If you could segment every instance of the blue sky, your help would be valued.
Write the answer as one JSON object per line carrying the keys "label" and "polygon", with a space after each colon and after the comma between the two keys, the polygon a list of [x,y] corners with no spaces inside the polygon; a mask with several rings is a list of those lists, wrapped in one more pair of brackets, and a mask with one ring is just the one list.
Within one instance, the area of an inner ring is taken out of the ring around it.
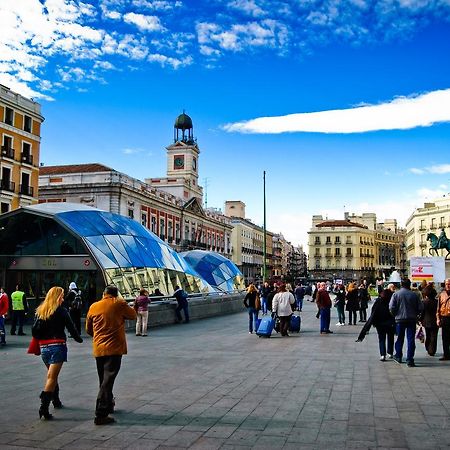
{"label": "blue sky", "polygon": [[240,199],[247,204],[247,217],[262,224],[262,171],[267,171],[268,229],[282,233],[294,243],[306,243],[313,213],[340,219],[344,212],[376,212],[379,219],[397,218],[402,226],[415,207],[450,191],[450,5],[445,0],[321,1],[224,0],[196,1],[105,0],[80,2],[69,0],[0,0],[0,83],[40,102],[45,120],[42,130],[41,159],[45,165],[99,162],[140,179],[164,175],[166,168],[165,147],[172,142],[174,118],[184,109],[192,118],[201,153],[199,164],[200,180],[207,179],[208,206],[223,207],[223,201]]}

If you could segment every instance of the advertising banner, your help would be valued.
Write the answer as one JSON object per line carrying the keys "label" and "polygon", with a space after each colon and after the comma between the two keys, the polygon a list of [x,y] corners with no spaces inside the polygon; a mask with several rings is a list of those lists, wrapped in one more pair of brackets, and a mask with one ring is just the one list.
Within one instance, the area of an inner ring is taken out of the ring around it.
{"label": "advertising banner", "polygon": [[445,281],[445,257],[410,257],[410,278],[412,282],[422,282],[423,280],[430,281],[437,283],[441,283]]}

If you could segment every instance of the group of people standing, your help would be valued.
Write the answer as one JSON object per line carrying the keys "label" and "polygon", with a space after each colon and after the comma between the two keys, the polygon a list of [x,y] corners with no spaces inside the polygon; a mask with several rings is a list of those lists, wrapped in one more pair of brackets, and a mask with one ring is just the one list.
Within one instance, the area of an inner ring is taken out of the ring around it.
{"label": "group of people standing", "polygon": [[393,285],[381,291],[373,306],[369,320],[361,331],[357,341],[362,341],[372,325],[376,328],[379,342],[380,360],[384,361],[389,357],[399,363],[403,363],[403,349],[405,337],[407,342],[406,362],[409,367],[415,367],[415,358],[417,325],[422,326],[425,330],[425,346],[427,353],[431,356],[436,355],[438,330],[442,329],[442,338],[443,356],[438,360],[443,361],[450,361],[450,279],[446,279],[443,290],[438,294],[432,282],[424,282],[420,289],[411,289],[411,282],[408,278],[401,281],[401,288],[397,291]]}

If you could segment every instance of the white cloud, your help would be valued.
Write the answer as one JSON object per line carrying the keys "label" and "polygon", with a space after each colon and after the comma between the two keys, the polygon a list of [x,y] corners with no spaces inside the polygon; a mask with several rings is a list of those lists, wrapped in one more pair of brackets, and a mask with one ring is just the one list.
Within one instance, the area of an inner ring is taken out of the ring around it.
{"label": "white cloud", "polygon": [[264,10],[259,6],[258,6],[254,0],[234,0],[228,3],[228,5],[230,8],[238,10],[243,12],[254,17],[258,17],[265,14]]}
{"label": "white cloud", "polygon": [[148,56],[148,62],[156,62],[160,63],[163,67],[167,65],[177,70],[179,67],[191,65],[193,61],[192,57],[189,56],[182,59],[175,58],[160,54],[152,54]]}
{"label": "white cloud", "polygon": [[407,129],[430,126],[437,123],[450,121],[450,89],[445,89],[409,97],[400,97],[386,103],[375,105],[367,105],[353,108],[309,113],[302,113],[271,117],[263,117],[241,122],[227,124],[222,126],[227,132],[270,134],[293,132],[338,133],[359,133],[372,131],[385,130]]}
{"label": "white cloud", "polygon": [[428,173],[431,174],[446,174],[450,173],[450,164],[439,164],[441,165],[436,165],[430,166],[423,168],[410,168],[409,171],[414,174],[421,175]]}
{"label": "white cloud", "polygon": [[141,153],[144,151],[142,148],[126,148],[122,150],[122,153],[126,155],[129,155]]}
{"label": "white cloud", "polygon": [[128,13],[123,16],[124,22],[137,26],[141,31],[147,31],[154,32],[159,31],[163,31],[166,29],[162,25],[159,18],[155,16],[151,16],[140,14],[132,13]]}

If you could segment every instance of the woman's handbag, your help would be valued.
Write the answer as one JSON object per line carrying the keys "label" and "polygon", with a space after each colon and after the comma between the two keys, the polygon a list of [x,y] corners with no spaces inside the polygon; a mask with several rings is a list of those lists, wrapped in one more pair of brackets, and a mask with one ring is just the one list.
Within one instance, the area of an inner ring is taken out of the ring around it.
{"label": "woman's handbag", "polygon": [[37,356],[38,356],[42,353],[40,351],[39,340],[34,337],[32,337],[27,352],[29,354],[33,354]]}
{"label": "woman's handbag", "polygon": [[416,336],[416,340],[417,339],[422,343],[424,343],[425,337],[424,333],[423,328],[421,325],[418,329]]}
{"label": "woman's handbag", "polygon": [[255,302],[255,308],[256,310],[260,310],[261,308],[261,303],[259,295],[256,295]]}

